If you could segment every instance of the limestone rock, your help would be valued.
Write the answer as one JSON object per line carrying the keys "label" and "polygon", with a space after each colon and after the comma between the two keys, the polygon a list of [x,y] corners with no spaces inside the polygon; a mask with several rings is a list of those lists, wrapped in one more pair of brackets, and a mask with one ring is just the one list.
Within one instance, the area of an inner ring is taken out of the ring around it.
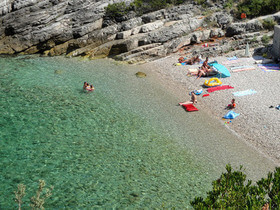
{"label": "limestone rock", "polygon": [[[222,37],[226,35],[235,39],[231,46],[227,43],[220,43],[226,47],[215,47],[214,51],[210,48],[206,48],[200,53],[211,54],[219,54],[232,48],[236,49],[244,47],[243,45],[251,39],[259,40],[260,34],[256,38],[245,35],[263,30],[262,25],[262,19],[271,18],[276,21],[280,22],[280,12],[245,22],[233,23],[233,19],[230,13],[224,12],[222,6],[227,0],[213,1],[207,0],[205,3],[213,13],[207,17],[201,16],[204,9],[198,3],[191,1],[185,1],[180,5],[170,7],[156,11],[147,13],[141,16],[137,17],[135,12],[131,11],[124,15],[113,18],[106,16],[105,8],[109,4],[123,2],[123,0],[2,0],[0,3],[0,54],[15,54],[19,53],[26,54],[40,53],[46,56],[53,56],[65,54],[68,56],[86,56],[92,58],[111,56],[118,59],[130,62],[135,62],[155,59],[162,57],[179,49],[180,47],[194,43],[198,44],[207,40],[207,43],[211,37]],[[124,3],[129,4],[134,0],[126,0]],[[212,22],[217,27],[213,28]],[[215,12],[218,8],[221,12]]]}
{"label": "limestone rock", "polygon": [[159,20],[160,21],[157,21],[143,25],[140,30],[140,32],[145,33],[152,31],[154,31],[154,30],[159,28],[163,26],[164,25],[163,21]]}

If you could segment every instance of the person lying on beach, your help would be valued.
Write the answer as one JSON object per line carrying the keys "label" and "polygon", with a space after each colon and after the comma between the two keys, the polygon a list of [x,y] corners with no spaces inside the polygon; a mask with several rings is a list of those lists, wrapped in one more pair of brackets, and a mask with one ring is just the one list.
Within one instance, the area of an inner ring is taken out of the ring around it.
{"label": "person lying on beach", "polygon": [[194,92],[193,90],[191,93],[191,100],[189,101],[179,103],[179,105],[188,104],[192,104],[190,103],[194,104],[197,103],[197,97]]}
{"label": "person lying on beach", "polygon": [[187,59],[183,57],[181,57],[178,59],[179,63],[184,63],[192,65],[198,62],[200,62],[199,56],[194,56],[196,57],[193,57],[189,59]]}
{"label": "person lying on beach", "polygon": [[235,99],[232,99],[231,104],[228,104],[227,109],[232,109],[236,107]]}
{"label": "person lying on beach", "polygon": [[203,69],[200,67],[199,71],[198,69],[197,78],[195,79],[199,79],[201,77],[213,76],[217,74],[218,72],[214,70],[210,67],[210,69],[207,68],[206,70],[205,68]]}
{"label": "person lying on beach", "polygon": [[187,58],[181,57],[178,59],[179,64],[180,63],[182,63],[187,60]]}

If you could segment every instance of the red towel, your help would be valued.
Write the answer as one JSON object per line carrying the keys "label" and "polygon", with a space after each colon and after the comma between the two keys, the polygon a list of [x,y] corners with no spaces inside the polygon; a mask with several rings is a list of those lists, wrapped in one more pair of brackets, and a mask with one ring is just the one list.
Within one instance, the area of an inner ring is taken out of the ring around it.
{"label": "red towel", "polygon": [[209,93],[220,90],[231,89],[235,88],[229,85],[223,85],[221,86],[220,86],[209,88],[207,90]]}
{"label": "red towel", "polygon": [[211,95],[209,94],[205,94],[201,97],[205,97]]}
{"label": "red towel", "polygon": [[194,111],[198,111],[198,109],[192,104],[184,104],[181,106],[185,107],[186,110],[190,112]]}

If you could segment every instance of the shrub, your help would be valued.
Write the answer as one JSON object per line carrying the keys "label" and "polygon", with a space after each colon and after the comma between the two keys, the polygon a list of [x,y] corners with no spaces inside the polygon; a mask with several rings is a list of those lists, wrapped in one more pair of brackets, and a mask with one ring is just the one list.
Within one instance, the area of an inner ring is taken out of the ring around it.
{"label": "shrub", "polygon": [[139,15],[140,15],[158,10],[168,7],[172,5],[178,5],[183,3],[188,0],[152,0],[154,1],[146,0],[135,0],[129,5],[127,5],[123,2],[118,3],[110,4],[105,8],[106,12],[106,16],[113,18],[119,17],[125,15],[130,11],[134,11]]}
{"label": "shrub", "polygon": [[239,18],[241,13],[246,13],[247,17],[253,17],[270,14],[274,13],[280,10],[280,1],[278,0],[245,0],[238,4],[238,12]]}
{"label": "shrub", "polygon": [[273,30],[274,29],[274,25],[278,25],[276,24],[278,23],[271,18],[267,18],[266,20],[265,18],[262,22],[263,27],[268,30]]}
{"label": "shrub", "polygon": [[250,40],[252,43],[257,41],[257,37],[255,36]]}
{"label": "shrub", "polygon": [[106,14],[105,15],[109,17],[115,19],[113,18],[120,17],[127,14],[129,12],[129,8],[124,2],[120,2],[120,3],[109,4],[105,9]]}
{"label": "shrub", "polygon": [[206,0],[195,0],[196,3],[200,5],[202,5],[206,3]]}
{"label": "shrub", "polygon": [[233,0],[228,0],[223,6],[225,8],[229,8],[230,10],[233,6],[234,2]]}
{"label": "shrub", "polygon": [[246,175],[241,171],[242,165],[238,171],[233,171],[231,166],[227,164],[226,169],[226,173],[222,173],[219,179],[218,179],[212,183],[213,188],[212,191],[207,192],[207,196],[204,200],[202,197],[197,197],[192,201],[190,202],[194,209],[261,209],[263,206],[268,204],[272,209],[279,209],[280,205],[280,168],[276,168],[274,174],[270,172],[266,178],[264,178],[257,182],[257,185],[253,185],[251,180],[246,181]]}
{"label": "shrub", "polygon": [[261,39],[262,43],[265,45],[267,45],[269,42],[271,38],[268,36],[267,35],[263,35]]}

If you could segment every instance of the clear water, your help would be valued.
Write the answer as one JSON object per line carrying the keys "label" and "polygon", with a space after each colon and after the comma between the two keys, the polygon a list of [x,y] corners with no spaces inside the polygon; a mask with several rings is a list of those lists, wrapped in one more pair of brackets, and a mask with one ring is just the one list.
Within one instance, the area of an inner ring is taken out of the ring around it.
{"label": "clear water", "polygon": [[[46,202],[45,207],[50,209],[113,208],[190,208],[189,202],[196,196],[204,196],[211,187],[211,182],[224,170],[225,164],[230,163],[235,166],[245,165],[250,179],[258,178],[274,167],[271,162],[245,144],[221,125],[202,112],[198,112],[191,115],[176,105],[179,100],[151,77],[141,79],[134,76],[139,67],[121,65],[108,60],[89,61],[80,59],[69,59],[61,57],[49,58],[30,57],[0,57],[1,97],[0,172],[0,209],[15,209],[14,194],[18,184],[23,182],[27,187],[23,206],[27,207],[30,197],[34,195],[40,179],[46,180],[47,187],[54,185],[53,195]],[[92,82],[96,89],[93,93],[83,93],[82,86],[84,81]]]}

